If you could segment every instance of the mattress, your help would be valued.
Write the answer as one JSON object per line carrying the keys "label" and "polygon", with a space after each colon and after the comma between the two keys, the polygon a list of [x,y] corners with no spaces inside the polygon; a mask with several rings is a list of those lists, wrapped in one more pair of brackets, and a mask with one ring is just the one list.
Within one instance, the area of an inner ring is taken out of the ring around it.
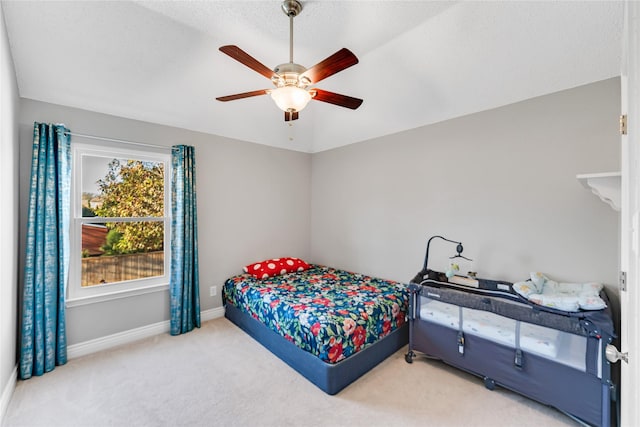
{"label": "mattress", "polygon": [[223,288],[223,301],[246,313],[299,348],[330,364],[335,364],[365,349],[405,325],[407,319],[409,295],[405,285],[398,282],[381,279],[324,266],[312,265],[310,269],[301,272],[289,273],[264,279],[257,279],[248,274],[234,276],[227,280]]}

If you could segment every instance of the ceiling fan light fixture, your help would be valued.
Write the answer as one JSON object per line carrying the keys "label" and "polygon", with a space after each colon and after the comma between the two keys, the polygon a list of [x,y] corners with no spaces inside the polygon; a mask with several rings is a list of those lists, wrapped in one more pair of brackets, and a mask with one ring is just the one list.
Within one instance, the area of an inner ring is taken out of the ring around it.
{"label": "ceiling fan light fixture", "polygon": [[302,10],[302,3],[298,0],[283,0],[282,9],[289,19],[290,34],[289,43],[289,62],[281,64],[272,70],[235,45],[226,45],[218,48],[222,52],[270,80],[276,88],[258,90],[215,98],[223,102],[263,95],[270,94],[279,108],[285,112],[284,121],[298,120],[300,111],[304,109],[311,99],[356,110],[364,100],[336,93],[309,87],[359,62],[357,58],[348,48],[343,48],[308,69],[301,65],[293,62],[293,20]]}
{"label": "ceiling fan light fixture", "polygon": [[311,94],[306,90],[296,86],[284,86],[271,90],[271,96],[276,104],[281,110],[291,112],[298,112],[305,108],[307,104],[312,98]]}

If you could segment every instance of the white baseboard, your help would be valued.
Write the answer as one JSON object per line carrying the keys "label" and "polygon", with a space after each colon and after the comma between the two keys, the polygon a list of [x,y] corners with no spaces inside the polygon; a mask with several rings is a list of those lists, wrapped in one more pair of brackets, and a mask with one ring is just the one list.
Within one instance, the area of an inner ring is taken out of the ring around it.
{"label": "white baseboard", "polygon": [[106,336],[76,344],[67,346],[67,355],[68,359],[72,359],[133,342],[160,334],[164,333],[169,331],[170,325],[170,321],[165,321]]}
{"label": "white baseboard", "polygon": [[2,392],[0,400],[0,425],[2,423],[15,389],[17,381],[17,374],[18,366],[16,365],[13,370]]}
{"label": "white baseboard", "polygon": [[[142,339],[169,332],[170,328],[170,321],[164,321],[153,324],[91,340],[76,344],[71,345],[67,347],[67,355],[68,359],[72,359],[125,344],[131,343]],[[217,308],[201,311],[201,321],[203,322],[224,316],[224,307]]]}
{"label": "white baseboard", "polygon": [[225,308],[223,307],[217,307],[219,308],[208,309],[210,310],[201,311],[201,321],[203,322],[215,319],[221,317],[223,317],[225,312]]}

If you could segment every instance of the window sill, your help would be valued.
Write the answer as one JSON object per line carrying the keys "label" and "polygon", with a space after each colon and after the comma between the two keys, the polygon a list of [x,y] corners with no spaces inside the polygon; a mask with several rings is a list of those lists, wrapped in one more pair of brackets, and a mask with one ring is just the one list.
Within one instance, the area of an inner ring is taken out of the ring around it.
{"label": "window sill", "polygon": [[109,294],[103,294],[84,297],[69,298],[65,301],[65,305],[67,308],[92,304],[119,299],[132,297],[152,293],[167,291],[169,288],[169,284],[161,284],[144,287],[108,293]]}

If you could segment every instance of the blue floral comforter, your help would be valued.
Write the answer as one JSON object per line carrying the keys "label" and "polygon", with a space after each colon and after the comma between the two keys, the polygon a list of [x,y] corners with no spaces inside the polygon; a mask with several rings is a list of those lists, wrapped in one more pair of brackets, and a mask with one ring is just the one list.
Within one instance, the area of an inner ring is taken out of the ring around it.
{"label": "blue floral comforter", "polygon": [[406,323],[409,295],[404,284],[323,266],[314,265],[306,271],[285,274],[265,279],[257,279],[247,273],[227,279],[223,289],[223,303],[232,305],[247,313],[302,349],[311,353],[328,363],[336,363],[360,351]]}

